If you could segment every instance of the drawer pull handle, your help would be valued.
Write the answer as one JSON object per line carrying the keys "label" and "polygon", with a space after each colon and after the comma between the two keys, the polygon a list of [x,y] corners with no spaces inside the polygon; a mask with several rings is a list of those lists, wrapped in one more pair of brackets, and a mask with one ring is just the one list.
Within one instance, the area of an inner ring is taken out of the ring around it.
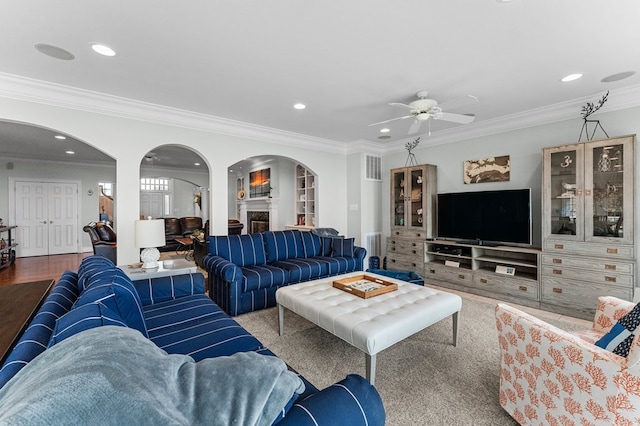
{"label": "drawer pull handle", "polygon": [[556,293],[560,294],[562,293],[562,289],[560,288],[553,288],[553,292]]}
{"label": "drawer pull handle", "polygon": [[554,269],[553,272],[553,274],[558,275],[562,275],[562,270]]}
{"label": "drawer pull handle", "polygon": [[616,248],[607,248],[607,253],[610,254],[618,254],[618,249]]}
{"label": "drawer pull handle", "polygon": [[415,269],[417,265],[414,263],[412,263],[412,265]]}
{"label": "drawer pull handle", "polygon": [[562,244],[555,244],[554,247],[556,249],[564,249],[564,245]]}
{"label": "drawer pull handle", "polygon": [[562,264],[562,259],[558,259],[554,258],[553,261],[554,264]]}
{"label": "drawer pull handle", "polygon": [[480,279],[480,282],[484,284],[487,284],[488,282],[488,280],[484,278]]}
{"label": "drawer pull handle", "polygon": [[395,251],[396,250],[394,246],[393,248],[392,246],[391,251]]}
{"label": "drawer pull handle", "polygon": [[433,269],[429,269],[429,271],[431,274],[435,274],[437,272]]}
{"label": "drawer pull handle", "polygon": [[606,276],[605,277],[605,281],[608,282],[614,282],[615,284],[616,280],[616,277]]}
{"label": "drawer pull handle", "polygon": [[391,259],[391,263],[395,263],[397,261],[395,259]]}
{"label": "drawer pull handle", "polygon": [[522,291],[526,292],[527,290],[528,292],[528,288],[525,286],[519,286],[519,290]]}
{"label": "drawer pull handle", "polygon": [[416,243],[412,243],[412,246],[415,247],[416,245]]}
{"label": "drawer pull handle", "polygon": [[459,274],[458,277],[460,279],[465,279],[465,276],[463,274]]}
{"label": "drawer pull handle", "polygon": [[614,270],[615,272],[616,268],[616,265],[605,264],[605,269],[608,270]]}

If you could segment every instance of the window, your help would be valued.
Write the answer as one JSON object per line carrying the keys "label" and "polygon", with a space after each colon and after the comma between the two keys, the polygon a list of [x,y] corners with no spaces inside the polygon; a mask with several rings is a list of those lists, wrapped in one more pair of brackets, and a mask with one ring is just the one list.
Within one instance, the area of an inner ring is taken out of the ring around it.
{"label": "window", "polygon": [[169,179],[165,178],[141,178],[140,183],[141,181],[140,191],[169,191]]}
{"label": "window", "polygon": [[98,184],[101,189],[102,194],[109,197],[113,197],[113,183],[98,183]]}

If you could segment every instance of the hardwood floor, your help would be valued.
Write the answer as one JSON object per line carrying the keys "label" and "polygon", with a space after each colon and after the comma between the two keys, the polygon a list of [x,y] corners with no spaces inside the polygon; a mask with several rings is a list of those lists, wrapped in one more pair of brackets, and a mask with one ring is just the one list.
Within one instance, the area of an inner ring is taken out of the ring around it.
{"label": "hardwood floor", "polygon": [[92,255],[92,253],[88,253],[70,254],[17,258],[14,265],[0,270],[0,285],[6,285],[37,281],[48,279],[52,279],[57,281],[64,271],[68,270],[77,271],[81,261],[84,257]]}

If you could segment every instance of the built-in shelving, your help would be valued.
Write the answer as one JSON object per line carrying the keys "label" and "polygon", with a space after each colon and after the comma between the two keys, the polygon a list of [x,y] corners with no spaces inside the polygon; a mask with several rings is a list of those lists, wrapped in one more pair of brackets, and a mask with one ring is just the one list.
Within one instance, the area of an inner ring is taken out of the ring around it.
{"label": "built-in shelving", "polygon": [[296,225],[301,226],[307,226],[316,227],[316,177],[313,173],[303,166],[298,164],[295,168],[295,199]]}

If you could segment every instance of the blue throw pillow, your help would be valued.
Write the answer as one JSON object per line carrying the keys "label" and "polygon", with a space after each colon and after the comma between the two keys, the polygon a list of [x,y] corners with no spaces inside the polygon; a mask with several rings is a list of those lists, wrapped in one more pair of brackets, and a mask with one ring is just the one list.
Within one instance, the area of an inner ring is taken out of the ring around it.
{"label": "blue throw pillow", "polygon": [[595,343],[599,347],[606,349],[620,356],[626,357],[629,353],[631,345],[635,336],[638,325],[640,325],[640,304],[637,304],[629,313],[624,316],[614,325],[610,331]]}
{"label": "blue throw pillow", "polygon": [[115,268],[115,272],[108,282],[97,282],[93,283],[83,291],[74,306],[74,309],[89,303],[101,302],[114,312],[118,313],[127,326],[138,330],[147,338],[148,334],[142,310],[142,304],[136,290],[131,281],[119,268]]}
{"label": "blue throw pillow", "polygon": [[126,327],[127,326],[119,315],[100,302],[94,302],[78,307],[70,311],[56,320],[48,345],[50,347],[82,331],[97,327],[109,325]]}
{"label": "blue throw pillow", "polygon": [[354,257],[354,238],[343,238],[345,239],[338,238],[334,238],[332,242],[332,250],[331,257],[347,257],[351,258]]}

